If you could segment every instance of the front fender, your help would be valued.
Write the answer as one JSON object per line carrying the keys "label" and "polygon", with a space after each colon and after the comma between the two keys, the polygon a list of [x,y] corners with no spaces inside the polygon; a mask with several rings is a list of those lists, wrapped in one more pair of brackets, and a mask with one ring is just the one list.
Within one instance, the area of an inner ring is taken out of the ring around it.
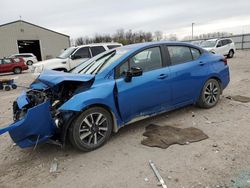
{"label": "front fender", "polygon": [[69,100],[60,107],[59,110],[66,111],[81,111],[89,107],[89,106],[98,105],[102,105],[108,107],[114,117],[116,121],[117,128],[119,128],[123,124],[120,116],[119,115],[115,102],[114,89],[115,85],[115,81],[113,80],[109,80],[107,81],[99,84],[95,86],[94,85],[88,90],[81,93],[75,95]]}

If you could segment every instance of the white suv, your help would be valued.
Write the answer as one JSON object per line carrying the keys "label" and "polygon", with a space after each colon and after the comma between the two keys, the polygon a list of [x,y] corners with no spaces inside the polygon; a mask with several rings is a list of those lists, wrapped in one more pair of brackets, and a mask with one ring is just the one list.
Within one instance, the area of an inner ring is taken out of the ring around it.
{"label": "white suv", "polygon": [[228,38],[224,38],[222,39],[213,39],[207,40],[203,42],[202,41],[201,47],[208,51],[226,56],[229,58],[232,58],[234,55],[236,51],[235,45],[232,39]]}
{"label": "white suv", "polygon": [[22,53],[18,54],[14,54],[9,57],[12,58],[17,58],[22,57],[25,61],[26,64],[30,66],[31,65],[34,63],[37,63],[38,62],[37,58],[34,54],[30,53]]}
{"label": "white suv", "polygon": [[105,51],[122,46],[122,44],[116,43],[94,43],[96,44],[83,45],[75,47],[70,47],[68,48],[64,51],[58,57],[51,59],[39,62],[40,63],[34,64],[31,68],[31,72],[36,73],[40,73],[45,69],[64,71],[66,72],[74,68],[80,64],[93,57]]}

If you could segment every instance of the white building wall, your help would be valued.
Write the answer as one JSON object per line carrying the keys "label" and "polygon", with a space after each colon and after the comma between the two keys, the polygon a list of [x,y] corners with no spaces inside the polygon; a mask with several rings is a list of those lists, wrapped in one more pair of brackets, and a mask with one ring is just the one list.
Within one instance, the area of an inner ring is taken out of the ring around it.
{"label": "white building wall", "polygon": [[0,27],[0,58],[2,57],[6,57],[12,54],[19,53],[18,50],[17,40],[39,40],[40,44],[41,55],[43,60],[47,58],[48,57],[55,57],[59,55],[62,50],[69,47],[70,43],[69,38],[68,36],[57,33],[38,26],[33,25],[23,21],[17,21],[19,22],[15,22],[8,24],[6,24]]}

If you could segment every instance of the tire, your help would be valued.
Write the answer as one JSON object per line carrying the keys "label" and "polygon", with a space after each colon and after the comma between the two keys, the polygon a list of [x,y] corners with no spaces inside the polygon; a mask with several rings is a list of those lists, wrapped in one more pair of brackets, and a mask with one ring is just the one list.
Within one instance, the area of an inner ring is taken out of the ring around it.
{"label": "tire", "polygon": [[5,91],[10,91],[11,87],[7,85],[4,87]]}
{"label": "tire", "polygon": [[207,80],[203,87],[202,91],[200,95],[198,103],[197,103],[199,107],[204,108],[211,108],[215,106],[218,102],[221,94],[221,90],[220,83],[215,79],[211,79]]}
{"label": "tire", "polygon": [[12,84],[11,88],[12,86],[12,89],[16,89],[17,87],[17,85],[16,84]]}
{"label": "tire", "polygon": [[17,67],[13,69],[14,74],[20,74],[22,71],[22,69],[18,67]]}
{"label": "tire", "polygon": [[112,131],[113,123],[112,118],[109,112],[103,108],[99,107],[92,107],[82,112],[82,114],[75,119],[69,129],[69,139],[72,145],[77,149],[83,151],[91,151],[96,149],[102,146],[110,137]]}
{"label": "tire", "polygon": [[232,50],[230,50],[227,56],[229,58],[233,58],[234,56],[234,51]]}
{"label": "tire", "polygon": [[33,65],[33,62],[30,60],[29,60],[25,63],[29,66]]}

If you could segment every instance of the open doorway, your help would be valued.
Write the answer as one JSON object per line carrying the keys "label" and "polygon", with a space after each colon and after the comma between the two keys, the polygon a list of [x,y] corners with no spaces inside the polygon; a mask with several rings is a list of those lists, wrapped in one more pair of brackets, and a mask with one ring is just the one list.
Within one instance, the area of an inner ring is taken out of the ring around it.
{"label": "open doorway", "polygon": [[32,53],[37,57],[38,61],[41,61],[42,60],[41,55],[40,44],[39,40],[19,40],[17,41],[19,52],[20,53]]}

